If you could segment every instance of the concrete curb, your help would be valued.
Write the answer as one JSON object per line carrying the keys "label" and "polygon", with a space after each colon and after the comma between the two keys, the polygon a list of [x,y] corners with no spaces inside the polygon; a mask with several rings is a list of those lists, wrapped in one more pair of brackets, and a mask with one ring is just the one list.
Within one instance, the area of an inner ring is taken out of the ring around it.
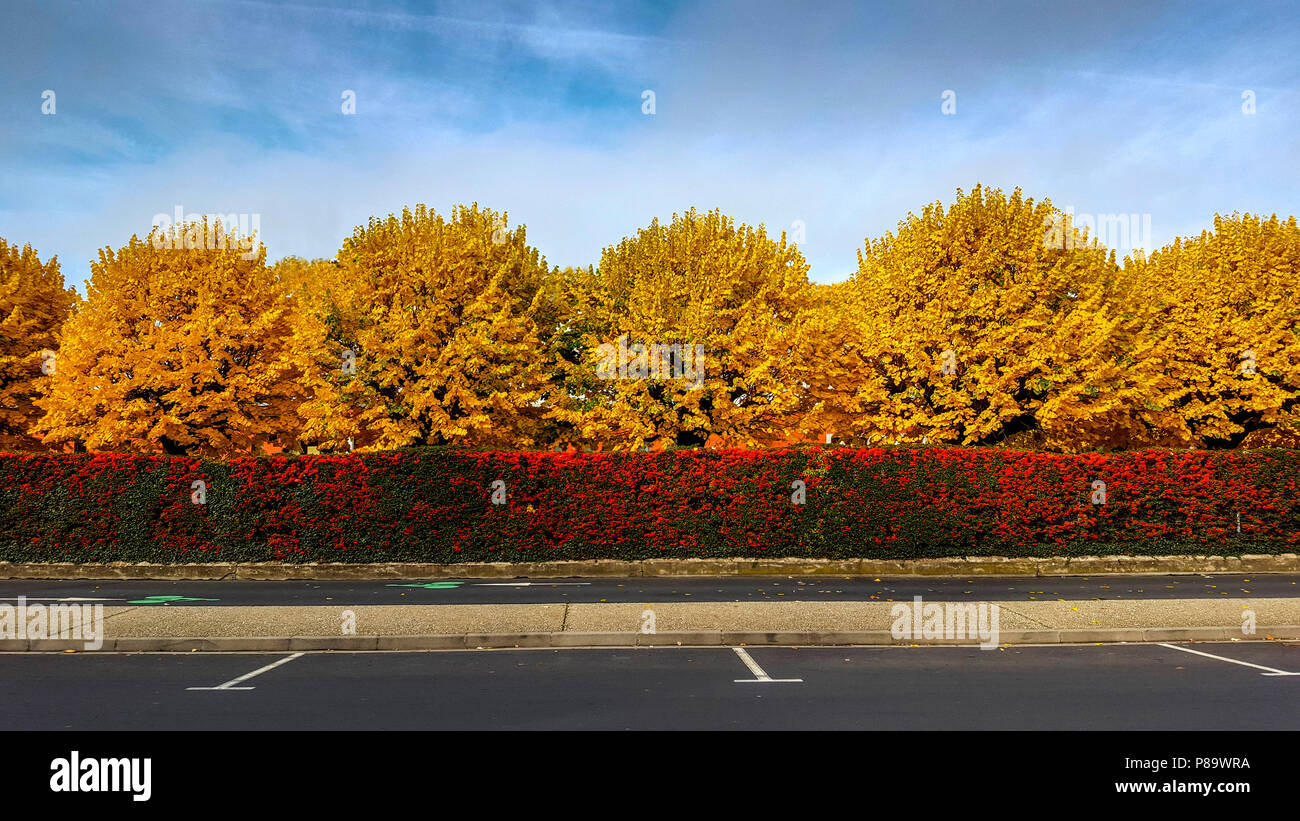
{"label": "concrete curb", "polygon": [[[204,638],[162,637],[106,638],[100,651],[85,651],[83,641],[64,639],[0,639],[0,652],[196,652],[393,651],[473,649],[686,646],[920,646],[951,645],[976,646],[978,642],[970,640],[895,640],[889,631],[797,632],[754,632],[709,630],[645,634],[634,632],[567,632],[545,633],[382,636],[214,637]],[[1300,625],[1263,627],[1254,635],[1242,635],[1238,628],[1216,627],[1001,631],[999,646],[1033,644],[1131,643],[1300,640]]]}
{"label": "concrete curb", "polygon": [[766,559],[653,559],[638,561],[610,560],[438,564],[414,563],[301,563],[204,563],[174,564],[112,562],[104,563],[0,563],[0,578],[14,579],[261,580],[368,580],[391,579],[616,577],[784,575],[957,576],[1004,575],[1035,576],[1132,574],[1300,572],[1300,553],[1228,556],[1103,556],[1034,558],[985,557],[896,560],[860,559],[827,560],[788,558]]}

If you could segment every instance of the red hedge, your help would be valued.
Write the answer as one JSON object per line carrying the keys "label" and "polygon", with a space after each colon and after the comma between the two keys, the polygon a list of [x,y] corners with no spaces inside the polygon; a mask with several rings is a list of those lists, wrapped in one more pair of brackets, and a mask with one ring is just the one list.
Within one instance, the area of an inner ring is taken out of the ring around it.
{"label": "red hedge", "polygon": [[[883,449],[803,448],[771,451],[680,451],[626,454],[485,453],[451,449],[422,449],[364,455],[280,457],[215,462],[174,456],[0,454],[0,559],[15,561],[455,561],[716,556],[905,557],[1004,555],[1293,552],[1300,543],[1300,454],[1294,451],[1171,452],[1065,455],[978,449]],[[206,505],[191,502],[192,481],[206,482]],[[505,482],[506,505],[490,503],[493,481]],[[806,483],[806,503],[791,504],[795,479]],[[1105,482],[1106,504],[1091,503],[1096,480]]]}

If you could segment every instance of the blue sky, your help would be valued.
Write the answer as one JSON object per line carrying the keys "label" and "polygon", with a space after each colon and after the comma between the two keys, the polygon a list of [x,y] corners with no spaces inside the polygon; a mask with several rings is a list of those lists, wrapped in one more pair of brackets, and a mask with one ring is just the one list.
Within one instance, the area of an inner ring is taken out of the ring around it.
{"label": "blue sky", "polygon": [[[601,248],[674,211],[713,207],[777,234],[801,221],[813,280],[832,283],[851,274],[864,239],[892,230],[907,213],[982,181],[1089,214],[1150,214],[1152,245],[1207,228],[1216,212],[1297,213],[1300,170],[1300,5],[1276,3],[802,3],[507,3],[145,2],[85,3],[6,0],[0,14],[0,236],[59,258],[66,279],[80,288],[99,249],[146,233],[158,213],[256,213],[270,258],[332,256],[354,226],[421,201],[445,214],[453,203],[473,202],[507,212],[553,265],[597,264]],[[356,115],[341,114],[343,90],[356,94]],[[41,114],[43,91],[55,91],[55,115]],[[642,114],[642,91],[655,91],[655,114]],[[941,113],[945,90],[956,93],[956,114]],[[1242,112],[1246,90],[1254,92],[1255,114]]]}

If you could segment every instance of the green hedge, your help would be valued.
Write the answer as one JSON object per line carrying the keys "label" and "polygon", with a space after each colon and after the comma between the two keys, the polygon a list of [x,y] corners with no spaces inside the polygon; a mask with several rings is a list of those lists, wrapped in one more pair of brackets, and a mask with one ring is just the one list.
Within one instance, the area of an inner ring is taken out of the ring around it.
{"label": "green hedge", "polygon": [[[441,562],[613,558],[798,556],[808,558],[1272,553],[1296,551],[1300,541],[1300,454],[1294,451],[1172,452],[1067,455],[958,448],[803,448],[767,451],[692,450],[623,454],[488,453],[447,448],[338,456],[275,457],[217,462],[176,456],[0,454],[0,559],[12,561],[244,561]],[[503,482],[505,504],[492,504],[492,483]],[[196,481],[206,483],[205,504],[192,501]],[[794,505],[796,481],[804,482],[806,501]]]}

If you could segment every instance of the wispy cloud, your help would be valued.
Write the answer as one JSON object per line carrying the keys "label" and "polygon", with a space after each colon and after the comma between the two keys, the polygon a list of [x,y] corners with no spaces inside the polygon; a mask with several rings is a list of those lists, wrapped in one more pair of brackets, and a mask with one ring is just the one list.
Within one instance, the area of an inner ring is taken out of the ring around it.
{"label": "wispy cloud", "polygon": [[[802,220],[814,279],[833,282],[850,274],[863,239],[891,230],[906,213],[981,181],[1091,212],[1150,213],[1156,243],[1209,226],[1215,211],[1294,211],[1294,170],[1300,157],[1300,59],[1290,42],[1300,15],[1288,6],[1263,6],[1252,15],[1227,5],[1097,3],[1052,16],[1029,4],[820,4],[806,8],[760,3],[637,4],[379,5],[363,7],[230,0],[216,4],[79,6],[74,14],[46,3],[4,7],[0,19],[16,44],[0,61],[0,235],[59,255],[70,281],[85,277],[97,249],[146,231],[154,214],[173,211],[259,213],[270,255],[331,256],[354,225],[420,201],[444,211],[457,202],[479,201],[529,225],[529,237],[555,265],[597,263],[601,248],[676,210],[716,207],[777,233]],[[40,91],[59,90],[58,115],[40,115]],[[339,111],[344,88],[357,94],[356,116]],[[956,91],[957,114],[940,113],[944,90]],[[644,89],[656,92],[656,114],[641,113]],[[1241,91],[1257,95],[1256,114],[1242,113]]]}

